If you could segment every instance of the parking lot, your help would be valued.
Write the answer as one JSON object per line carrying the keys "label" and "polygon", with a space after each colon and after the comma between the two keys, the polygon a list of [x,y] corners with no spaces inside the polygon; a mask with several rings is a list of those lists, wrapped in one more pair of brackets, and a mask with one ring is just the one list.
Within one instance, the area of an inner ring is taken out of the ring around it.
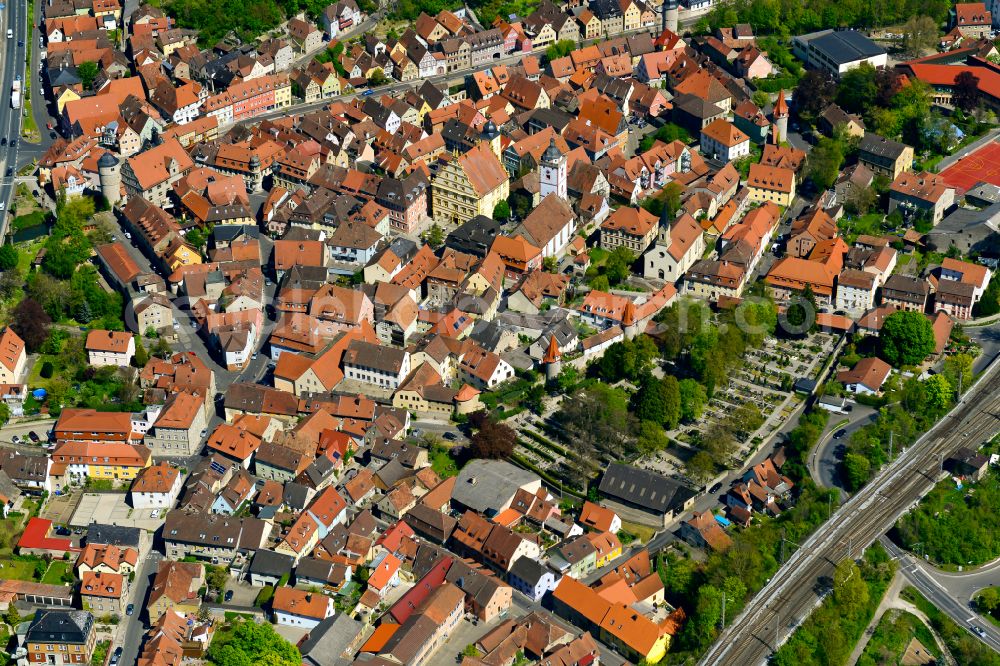
{"label": "parking lot", "polygon": [[151,517],[152,509],[134,509],[126,504],[126,493],[85,493],[80,496],[79,504],[73,514],[69,524],[74,527],[84,527],[93,522],[123,526],[137,527],[149,531],[155,531],[162,523],[162,508],[158,518]]}

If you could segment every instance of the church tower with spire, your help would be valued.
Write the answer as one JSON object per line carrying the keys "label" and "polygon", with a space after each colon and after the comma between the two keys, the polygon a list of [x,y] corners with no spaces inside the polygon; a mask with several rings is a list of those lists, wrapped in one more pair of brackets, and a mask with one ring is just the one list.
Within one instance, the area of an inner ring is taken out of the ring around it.
{"label": "church tower with spire", "polygon": [[557,149],[553,136],[548,147],[543,154],[540,161],[540,185],[539,190],[540,200],[544,200],[548,194],[553,193],[563,199],[567,199],[567,158]]}

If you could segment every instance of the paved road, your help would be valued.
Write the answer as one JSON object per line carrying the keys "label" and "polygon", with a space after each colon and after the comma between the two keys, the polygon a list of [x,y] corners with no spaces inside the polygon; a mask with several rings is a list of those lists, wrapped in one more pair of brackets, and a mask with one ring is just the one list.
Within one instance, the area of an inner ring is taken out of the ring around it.
{"label": "paved road", "polygon": [[147,593],[163,555],[157,551],[151,549],[136,574],[131,600],[136,609],[133,615],[124,617],[117,633],[116,647],[121,646],[123,650],[119,663],[123,666],[129,666],[137,662],[139,649],[145,629],[145,624],[148,620],[145,610]]}
{"label": "paved road", "polygon": [[821,525],[772,579],[748,604],[745,609],[722,634],[702,660],[702,664],[752,666],[763,663],[817,605],[821,579],[832,579],[836,563],[847,557],[856,558],[865,547],[883,534],[922,497],[933,488],[945,458],[967,442],[988,439],[1000,431],[1000,364],[994,360],[984,374],[947,416],[884,469],[865,487],[843,505],[832,519]]}
{"label": "paved road", "polygon": [[[47,418],[49,419],[36,420],[20,423],[9,423],[0,430],[0,445],[12,442],[12,437],[15,435],[22,439],[27,439],[28,432],[35,432],[41,439],[44,444],[48,431],[52,428],[55,423],[55,419]],[[28,448],[42,450],[41,447],[29,444]]]}
{"label": "paved road", "polygon": [[[966,603],[970,602],[977,593],[985,588],[1000,585],[1000,558],[976,568],[960,571],[945,571],[920,558],[914,558],[910,555],[914,562],[937,584],[946,589],[949,594],[961,602]],[[904,552],[892,543],[890,548]],[[883,538],[883,543],[889,539]]]}
{"label": "paved road", "polygon": [[[334,102],[346,102],[356,98],[377,95],[394,95],[417,88],[426,80],[436,85],[455,85],[463,82],[466,76],[493,68],[498,65],[519,63],[526,55],[544,56],[543,51],[537,51],[529,54],[517,53],[500,58],[479,66],[460,69],[449,73],[405,82],[396,82],[351,94],[326,98],[307,103],[300,103],[242,120],[238,121],[227,127],[220,128],[220,131],[227,131],[238,125],[253,125],[265,120],[311,112],[322,108]],[[615,38],[647,32],[655,37],[659,34],[659,22],[652,28],[643,28],[618,34]],[[700,17],[681,19],[680,24],[695,23]]]}
{"label": "paved road", "polygon": [[[811,454],[808,461],[810,475],[819,486],[829,488],[843,488],[839,471],[839,466],[843,457],[843,450],[853,433],[862,427],[873,422],[877,419],[878,412],[871,407],[855,404],[848,416],[849,423],[838,426],[845,418],[840,415],[831,415],[823,435]],[[846,433],[837,439],[834,434],[842,430]]]}
{"label": "paved road", "polygon": [[973,372],[978,373],[982,372],[993,357],[1000,353],[1000,326],[994,324],[978,327],[968,327],[964,329],[969,338],[979,344],[984,352],[973,362]]}
{"label": "paved road", "polygon": [[[925,563],[899,548],[884,535],[880,540],[892,557],[899,561],[899,571],[931,602],[950,617],[954,622],[995,651],[1000,652],[1000,630],[987,619],[982,617],[972,610],[968,602],[970,596],[957,596],[952,586],[943,584],[941,579],[945,577],[945,583],[967,579],[981,588],[983,579],[990,577],[995,584],[997,580],[997,561],[972,574],[959,574],[947,575],[935,570]],[[966,583],[956,582],[954,587],[965,590]]]}
{"label": "paved road", "polygon": [[[0,75],[0,100],[3,100],[4,110],[0,124],[0,136],[8,140],[7,145],[0,147],[0,200],[5,210],[0,216],[0,240],[5,235],[9,216],[6,210],[10,205],[14,182],[13,177],[6,175],[8,169],[16,169],[18,157],[18,141],[13,147],[9,142],[19,137],[21,125],[21,112],[10,108],[11,87],[17,76],[23,77],[25,66],[25,48],[24,41],[27,37],[27,27],[26,4],[18,0],[9,0],[5,9],[0,16],[0,29],[3,33],[0,37],[6,40],[3,50],[3,63]],[[6,39],[7,29],[13,30],[13,38]]]}

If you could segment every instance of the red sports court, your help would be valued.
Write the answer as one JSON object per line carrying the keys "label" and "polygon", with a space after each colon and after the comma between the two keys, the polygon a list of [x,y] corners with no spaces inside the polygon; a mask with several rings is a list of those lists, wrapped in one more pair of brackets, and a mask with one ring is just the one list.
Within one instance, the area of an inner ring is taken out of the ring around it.
{"label": "red sports court", "polygon": [[994,141],[985,145],[981,148],[961,158],[941,173],[948,184],[964,192],[974,187],[978,183],[984,181],[1000,187],[1000,143]]}

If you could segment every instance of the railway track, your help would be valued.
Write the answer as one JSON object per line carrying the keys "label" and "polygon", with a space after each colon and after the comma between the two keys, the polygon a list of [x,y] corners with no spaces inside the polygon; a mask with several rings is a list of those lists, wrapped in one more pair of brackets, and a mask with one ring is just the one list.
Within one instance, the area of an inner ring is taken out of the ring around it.
{"label": "railway track", "polygon": [[820,602],[828,590],[837,563],[848,557],[857,558],[865,548],[881,536],[922,497],[929,492],[940,477],[944,460],[963,445],[977,446],[1000,431],[1000,363],[995,358],[983,375],[955,407],[930,430],[884,469],[810,536],[721,635],[700,663],[706,666],[751,666],[764,663]]}

